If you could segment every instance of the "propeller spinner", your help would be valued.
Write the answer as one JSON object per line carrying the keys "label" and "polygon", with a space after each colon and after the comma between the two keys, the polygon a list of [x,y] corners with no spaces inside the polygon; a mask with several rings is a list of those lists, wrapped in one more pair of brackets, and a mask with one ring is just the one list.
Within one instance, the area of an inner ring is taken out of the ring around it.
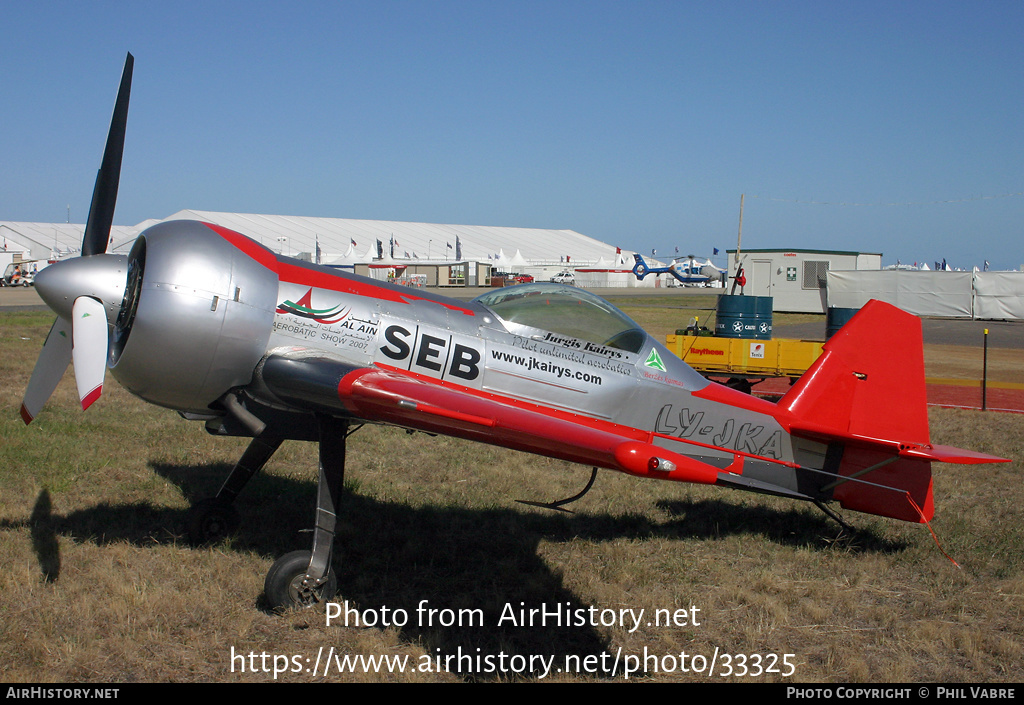
{"label": "propeller spinner", "polygon": [[69,364],[73,361],[80,400],[84,411],[100,396],[108,355],[110,326],[115,323],[123,300],[127,274],[127,257],[106,254],[117,196],[125,136],[134,58],[129,52],[126,58],[101,165],[97,176],[82,244],[81,257],[52,264],[37,275],[35,286],[41,297],[58,315],[38,359],[23,400],[21,415],[26,424],[31,422],[52,394]]}

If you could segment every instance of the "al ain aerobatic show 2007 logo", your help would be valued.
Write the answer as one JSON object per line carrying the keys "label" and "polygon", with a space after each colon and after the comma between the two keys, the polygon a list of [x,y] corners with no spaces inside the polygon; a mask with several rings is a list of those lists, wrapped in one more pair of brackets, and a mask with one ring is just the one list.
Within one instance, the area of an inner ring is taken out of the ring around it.
{"label": "al ain aerobatic show 2007 logo", "polygon": [[311,299],[312,287],[296,302],[287,300],[279,304],[276,313],[283,314],[287,313],[300,317],[314,320],[320,323],[329,324],[343,320],[351,311],[350,307],[339,305],[324,309],[312,309]]}

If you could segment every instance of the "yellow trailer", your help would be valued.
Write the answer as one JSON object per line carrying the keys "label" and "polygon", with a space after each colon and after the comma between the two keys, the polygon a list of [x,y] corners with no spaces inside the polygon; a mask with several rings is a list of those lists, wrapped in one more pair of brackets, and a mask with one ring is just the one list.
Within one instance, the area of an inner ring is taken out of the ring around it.
{"label": "yellow trailer", "polygon": [[742,377],[788,377],[795,378],[801,376],[821,354],[824,342],[788,339],[767,340],[681,335],[667,335],[667,345],[675,354],[696,370],[707,375]]}

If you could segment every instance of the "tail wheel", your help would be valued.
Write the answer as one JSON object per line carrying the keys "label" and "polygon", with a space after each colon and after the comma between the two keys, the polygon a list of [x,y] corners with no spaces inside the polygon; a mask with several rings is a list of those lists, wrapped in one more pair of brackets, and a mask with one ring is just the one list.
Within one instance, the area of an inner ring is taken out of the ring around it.
{"label": "tail wheel", "polygon": [[203,500],[197,503],[189,510],[186,520],[188,537],[191,543],[196,546],[217,543],[231,536],[238,530],[240,523],[240,518],[236,509],[229,503],[212,498]]}

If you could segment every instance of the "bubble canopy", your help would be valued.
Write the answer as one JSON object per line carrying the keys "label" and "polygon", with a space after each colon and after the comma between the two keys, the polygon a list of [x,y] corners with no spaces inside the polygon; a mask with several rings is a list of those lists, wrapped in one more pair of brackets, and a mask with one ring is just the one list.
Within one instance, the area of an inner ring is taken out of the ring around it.
{"label": "bubble canopy", "polygon": [[646,341],[647,336],[637,323],[603,299],[582,289],[553,283],[537,283],[495,289],[474,299],[475,303],[485,306],[513,332],[533,336],[530,331],[516,329],[522,327],[550,332],[638,354]]}

